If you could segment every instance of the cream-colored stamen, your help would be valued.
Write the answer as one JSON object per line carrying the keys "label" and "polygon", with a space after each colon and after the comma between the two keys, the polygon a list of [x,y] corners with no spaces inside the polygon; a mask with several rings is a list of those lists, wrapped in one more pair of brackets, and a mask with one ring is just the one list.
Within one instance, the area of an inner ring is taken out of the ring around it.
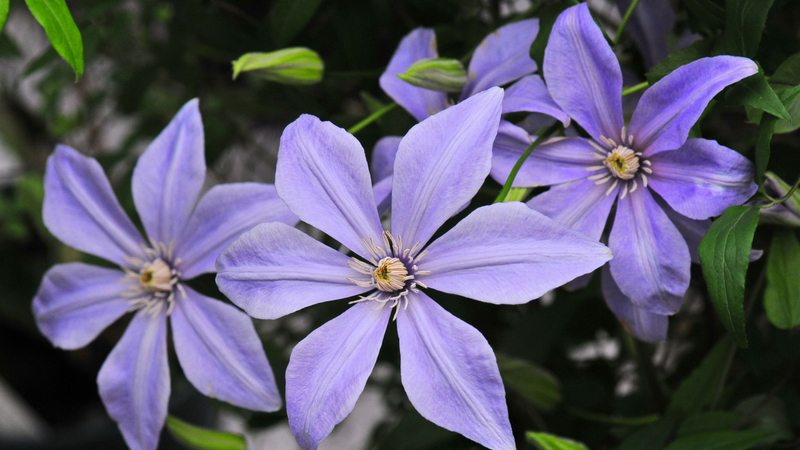
{"label": "cream-colored stamen", "polygon": [[386,257],[380,261],[378,265],[372,273],[373,278],[378,289],[385,292],[393,292],[403,288],[408,277],[408,272],[404,264],[398,258],[390,257]]}
{"label": "cream-colored stamen", "polygon": [[639,158],[635,152],[629,148],[622,146],[618,146],[613,150],[611,151],[606,159],[603,163],[615,177],[625,180],[629,180],[633,178],[639,169]]}
{"label": "cream-colored stamen", "polygon": [[158,314],[166,307],[168,316],[174,307],[176,291],[186,297],[186,293],[180,282],[180,272],[171,264],[180,264],[180,258],[173,259],[174,242],[168,246],[161,243],[151,242],[152,247],[142,246],[144,253],[149,259],[145,260],[138,258],[126,258],[126,262],[133,268],[123,268],[126,274],[121,281],[128,284],[128,290],[121,295],[130,299],[131,311],[141,310],[145,314],[154,316]]}

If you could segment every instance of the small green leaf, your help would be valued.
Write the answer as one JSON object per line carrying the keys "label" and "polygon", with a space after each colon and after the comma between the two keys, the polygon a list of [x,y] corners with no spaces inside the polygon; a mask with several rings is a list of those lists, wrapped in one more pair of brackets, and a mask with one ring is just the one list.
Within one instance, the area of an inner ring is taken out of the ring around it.
{"label": "small green leaf", "polygon": [[186,447],[197,450],[247,450],[247,445],[243,436],[236,434],[205,429],[192,425],[173,416],[168,416],[166,422],[167,427],[175,439]]}
{"label": "small green leaf", "polygon": [[725,0],[725,30],[719,42],[718,54],[726,54],[753,58],[758,48],[769,11],[774,0]]}
{"label": "small green leaf", "polygon": [[760,443],[771,436],[772,432],[768,430],[746,430],[744,431],[722,431],[694,434],[679,438],[670,444],[665,450],[746,450]]}
{"label": "small green leaf", "polygon": [[514,358],[501,354],[497,354],[497,363],[505,385],[519,394],[534,406],[545,411],[551,411],[561,400],[560,384],[554,376],[544,369],[530,362]]}
{"label": "small green leaf", "polygon": [[529,432],[526,434],[527,440],[541,450],[588,450],[588,448],[582,443],[544,433]]}
{"label": "small green leaf", "polygon": [[578,4],[578,0],[563,0],[549,5],[543,8],[539,16],[539,30],[537,35],[531,46],[529,53],[531,58],[536,62],[539,68],[543,67],[544,52],[548,42],[551,31],[556,19],[562,12],[568,8]]}
{"label": "small green leaf", "polygon": [[1,33],[7,20],[8,15],[9,11],[9,0],[0,0],[0,31]]}
{"label": "small green leaf", "polygon": [[800,244],[793,232],[785,229],[777,231],[773,236],[767,266],[767,284],[764,296],[764,306],[768,318],[776,327],[786,329],[793,328],[800,325],[800,285],[794,277],[800,274]]}
{"label": "small green leaf", "polygon": [[711,226],[699,245],[698,253],[710,295],[722,322],[740,346],[747,347],[743,308],[745,277],[748,266],[753,237],[758,221],[760,208],[756,206],[735,206],[727,209]]}
{"label": "small green leaf", "polygon": [[26,0],[27,5],[35,18],[43,27],[51,43],[55,49],[72,67],[76,75],[76,81],[80,79],[84,71],[83,50],[83,45],[80,32],[74,21],[64,0]]}
{"label": "small green leaf", "polygon": [[275,3],[270,12],[270,22],[273,40],[276,46],[284,46],[291,42],[297,34],[301,32],[311,19],[321,4],[323,0],[280,0]]}
{"label": "small green leaf", "polygon": [[430,58],[414,62],[405,72],[397,75],[401,79],[414,86],[430,90],[442,92],[460,92],[463,88],[467,81],[467,76],[466,71],[460,61],[454,59],[440,58]]}
{"label": "small green leaf", "polygon": [[[790,120],[780,120],[776,125],[774,131],[777,134],[788,133],[800,128],[800,87],[800,53],[796,53],[784,61],[773,74],[770,78],[769,83],[775,93],[780,98],[790,117]],[[748,107],[748,120],[754,123],[760,123],[762,114],[761,110]]]}
{"label": "small green leaf", "polygon": [[268,80],[284,84],[297,85],[315,84],[321,80],[324,69],[324,64],[317,53],[307,48],[298,47],[284,49],[267,53],[249,53],[242,56],[237,60],[233,62],[233,76],[234,80],[241,72],[251,72],[255,75]]}
{"label": "small green leaf", "polygon": [[698,41],[683,49],[673,52],[665,59],[653,67],[646,75],[646,77],[651,86],[664,77],[679,67],[704,57],[708,57],[715,40],[709,39]]}
{"label": "small green leaf", "polygon": [[712,401],[724,370],[732,343],[727,337],[723,337],[706,356],[699,366],[687,377],[683,380],[673,395],[666,411],[671,412],[682,412],[686,414],[691,414],[699,412]]}
{"label": "small green leaf", "polygon": [[756,134],[755,155],[755,181],[759,186],[763,184],[765,175],[771,152],[771,142],[778,119],[779,118],[769,115],[761,120]]}
{"label": "small green leaf", "polygon": [[790,121],[791,117],[784,104],[768,83],[761,68],[759,66],[759,72],[736,83],[728,90],[725,97],[727,102],[737,105],[750,106],[759,109],[779,118]]}

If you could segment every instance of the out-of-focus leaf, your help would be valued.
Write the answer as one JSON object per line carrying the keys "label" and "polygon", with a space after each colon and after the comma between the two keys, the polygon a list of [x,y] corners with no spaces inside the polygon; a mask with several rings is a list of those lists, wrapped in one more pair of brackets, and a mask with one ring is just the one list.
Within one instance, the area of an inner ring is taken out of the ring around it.
{"label": "out-of-focus leaf", "polygon": [[725,97],[727,102],[737,105],[748,106],[762,110],[787,121],[791,121],[791,117],[784,104],[768,83],[761,68],[759,66],[759,72],[736,83],[727,92]]}
{"label": "out-of-focus leaf", "polygon": [[618,450],[661,450],[665,446],[668,439],[680,422],[683,417],[683,413],[679,411],[668,411],[663,417],[656,422],[631,434],[623,440]]}
{"label": "out-of-focus leaf", "polygon": [[754,233],[758,222],[760,208],[756,206],[736,206],[729,208],[713,223],[700,243],[698,252],[703,272],[711,298],[724,325],[731,333],[736,342],[744,348],[748,347],[745,328],[743,307],[745,280]]}
{"label": "out-of-focus leaf", "polygon": [[277,47],[283,46],[291,42],[294,38],[307,24],[311,19],[321,4],[323,0],[279,0],[272,8],[270,12],[270,21],[273,39]]}
{"label": "out-of-focus leaf", "polygon": [[536,62],[540,69],[543,67],[544,52],[547,45],[552,28],[558,16],[565,10],[570,7],[578,4],[577,0],[562,0],[555,3],[551,4],[542,9],[539,18],[539,31],[535,39],[531,45],[530,52],[530,57]]}
{"label": "out-of-focus leaf", "polygon": [[527,440],[541,450],[588,450],[588,448],[582,443],[548,434],[544,433],[528,432],[526,435]]}
{"label": "out-of-focus leaf", "polygon": [[800,285],[796,278],[800,272],[800,244],[792,231],[783,229],[773,235],[767,266],[767,284],[764,296],[764,306],[768,318],[776,327],[786,329],[793,328],[800,325]]}
{"label": "out-of-focus leaf", "polygon": [[754,57],[759,45],[769,10],[775,0],[725,0],[725,30],[719,42],[718,54],[727,54],[739,56]]}
{"label": "out-of-focus leaf", "polygon": [[740,418],[739,414],[725,411],[709,411],[707,412],[695,413],[688,416],[683,422],[676,433],[678,437],[695,434],[708,432],[732,430]]}
{"label": "out-of-focus leaf", "polygon": [[8,15],[9,11],[9,0],[0,0],[0,31],[1,33],[7,20]]}
{"label": "out-of-focus leaf", "polygon": [[546,370],[532,363],[501,354],[497,354],[497,362],[501,375],[506,386],[518,393],[537,408],[547,411],[552,410],[561,400],[560,384],[556,378]]}
{"label": "out-of-focus leaf", "polygon": [[710,0],[682,0],[683,4],[692,16],[698,21],[703,24],[703,28],[713,31],[724,27],[726,18],[725,11],[722,1]]}
{"label": "out-of-focus leaf", "polygon": [[43,27],[51,43],[55,49],[72,67],[76,75],[76,81],[80,79],[84,71],[83,50],[83,45],[80,32],[74,21],[64,0],[26,0],[27,5],[35,18]]}
{"label": "out-of-focus leaf", "polygon": [[712,401],[722,376],[732,342],[727,337],[723,337],[706,356],[702,362],[680,385],[673,395],[667,409],[669,412],[680,411],[686,414],[691,414],[699,412]]}
{"label": "out-of-focus leaf", "polygon": [[646,75],[648,82],[652,85],[679,67],[709,55],[714,44],[714,39],[705,39],[696,42],[689,46],[671,53],[668,57],[653,67]]}
{"label": "out-of-focus leaf", "polygon": [[167,427],[170,431],[173,437],[182,444],[189,448],[197,450],[247,450],[247,445],[243,436],[236,434],[205,429],[192,425],[173,416],[168,416],[166,422]]}
{"label": "out-of-focus leaf", "polygon": [[678,438],[668,446],[665,450],[746,450],[762,442],[773,434],[771,431],[763,430],[745,430],[743,431],[721,431],[695,434]]}
{"label": "out-of-focus leaf", "polygon": [[317,53],[307,48],[298,47],[284,49],[267,53],[250,53],[243,55],[237,60],[233,62],[233,76],[234,80],[241,72],[251,72],[255,75],[268,80],[284,84],[297,85],[315,84],[321,80],[324,66],[322,61]]}
{"label": "out-of-focus leaf", "polygon": [[773,433],[772,438],[768,441],[787,440],[793,439],[792,424],[787,414],[786,406],[782,400],[776,396],[768,396],[765,394],[751,396],[738,404],[733,410],[749,419],[743,424],[746,429],[754,429],[771,430]]}
{"label": "out-of-focus leaf", "polygon": [[452,432],[437,426],[425,419],[416,410],[411,410],[404,415],[397,425],[377,446],[377,450],[435,450],[444,447],[446,442],[453,440],[457,435]]}

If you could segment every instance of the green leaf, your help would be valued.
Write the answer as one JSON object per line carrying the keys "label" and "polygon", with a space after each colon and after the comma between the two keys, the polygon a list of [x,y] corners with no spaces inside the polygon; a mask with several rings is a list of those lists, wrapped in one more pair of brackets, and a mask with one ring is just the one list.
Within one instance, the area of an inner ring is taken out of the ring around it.
{"label": "green leaf", "polygon": [[501,354],[497,354],[497,363],[505,385],[519,394],[536,407],[545,411],[551,411],[561,400],[560,384],[554,376],[544,369],[530,362],[514,358]]}
{"label": "green leaf", "polygon": [[771,148],[771,142],[778,119],[777,117],[770,115],[761,120],[756,134],[755,155],[755,181],[759,186],[763,184],[768,163],[770,158]]}
{"label": "green leaf", "polygon": [[721,29],[725,24],[725,10],[720,1],[710,0],[682,0],[682,2],[691,15],[696,19],[703,24],[705,29],[712,30]]}
{"label": "green leaf", "polygon": [[700,243],[698,252],[703,272],[711,298],[722,322],[740,346],[746,349],[747,345],[743,309],[745,277],[748,266],[753,237],[758,221],[760,208],[756,206],[736,206],[729,208],[713,223]]}
{"label": "green leaf", "polygon": [[[777,121],[774,131],[777,134],[788,133],[800,128],[800,91],[798,87],[800,84],[800,53],[796,53],[784,61],[773,74],[770,78],[769,83],[775,93],[780,98],[790,117],[790,121],[784,120]],[[754,123],[760,123],[762,114],[761,110],[748,108],[748,120]]]}
{"label": "green leaf", "polygon": [[744,431],[721,431],[695,434],[683,437],[677,439],[668,446],[665,450],[746,450],[760,443],[771,436],[772,432],[768,430],[748,430]]}
{"label": "green leaf", "polygon": [[528,441],[541,450],[588,450],[588,448],[582,443],[544,433],[528,432],[526,435]]}
{"label": "green leaf", "polygon": [[578,0],[562,0],[556,3],[551,4],[543,8],[539,16],[539,30],[537,35],[530,48],[530,56],[537,64],[540,69],[543,67],[544,52],[547,45],[552,28],[557,18],[562,12],[568,8],[578,4]]}
{"label": "green leaf", "polygon": [[723,337],[706,356],[698,367],[686,378],[682,382],[673,395],[666,411],[671,412],[681,411],[686,414],[691,414],[699,412],[712,401],[718,387],[725,368],[732,343],[727,337]]}
{"label": "green leaf", "polygon": [[9,0],[0,0],[0,31],[1,33],[7,20],[8,15],[9,11]]}
{"label": "green leaf", "polygon": [[749,106],[759,109],[779,118],[790,121],[791,117],[784,104],[768,83],[761,68],[759,66],[759,72],[736,83],[728,90],[725,97],[728,102],[736,105]]}
{"label": "green leaf", "polygon": [[246,442],[243,436],[236,434],[205,429],[192,425],[173,416],[168,416],[166,422],[167,427],[175,439],[186,447],[197,450],[247,450]]}
{"label": "green leaf", "polygon": [[51,43],[55,49],[70,65],[76,74],[76,81],[81,78],[84,69],[82,37],[79,30],[74,21],[64,0],[26,0],[27,5],[35,18],[43,27]]}
{"label": "green leaf", "polygon": [[795,277],[800,273],[800,244],[792,231],[783,229],[776,232],[773,236],[767,266],[767,284],[764,296],[764,306],[768,318],[776,327],[786,329],[793,328],[800,325],[800,285]]}
{"label": "green leaf", "polygon": [[294,47],[267,53],[250,53],[243,55],[237,60],[233,62],[233,78],[236,79],[241,72],[251,72],[255,75],[268,80],[284,84],[297,85],[315,84],[321,80],[324,69],[324,65],[318,54],[312,50],[302,47]]}
{"label": "green leaf", "polygon": [[678,437],[701,433],[732,430],[736,424],[740,419],[740,415],[735,413],[724,411],[709,411],[707,412],[695,413],[688,416],[681,425],[676,433]]}
{"label": "green leaf", "polygon": [[273,38],[276,46],[280,47],[286,45],[293,40],[296,35],[303,30],[303,29],[311,19],[321,4],[323,0],[279,0],[272,8],[270,12],[270,23]]}
{"label": "green leaf", "polygon": [[696,42],[689,46],[680,50],[673,52],[665,59],[653,67],[646,75],[648,81],[651,86],[659,80],[679,67],[709,55],[714,44],[714,40],[710,39],[705,39]]}
{"label": "green leaf", "polygon": [[683,417],[683,414],[679,411],[668,412],[663,417],[656,422],[631,434],[623,440],[618,450],[659,450],[663,448],[673,431],[678,425]]}
{"label": "green leaf", "polygon": [[719,42],[719,54],[727,54],[754,58],[759,45],[769,10],[774,0],[726,0],[726,7],[725,30]]}

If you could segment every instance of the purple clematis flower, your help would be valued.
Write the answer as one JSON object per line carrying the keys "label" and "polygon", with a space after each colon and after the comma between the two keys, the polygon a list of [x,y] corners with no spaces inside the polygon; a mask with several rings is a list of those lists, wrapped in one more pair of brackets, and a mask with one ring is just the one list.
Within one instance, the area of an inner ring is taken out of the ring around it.
{"label": "purple clematis flower", "polygon": [[604,264],[612,256],[605,246],[516,202],[480,207],[442,236],[429,243],[440,226],[473,198],[489,173],[492,146],[501,113],[502,89],[493,87],[415,125],[401,141],[394,164],[391,231],[382,230],[363,149],[352,134],[307,114],[288,126],[282,137],[276,176],[277,193],[301,219],[327,233],[356,254],[351,258],[324,245],[294,228],[277,223],[263,224],[243,235],[219,256],[217,282],[223,292],[254,317],[274,319],[317,303],[359,295],[348,310],[310,334],[294,348],[287,371],[287,411],[292,432],[303,449],[314,449],[352,410],[375,363],[394,307],[400,343],[402,382],[413,405],[426,419],[493,449],[514,449],[504,390],[493,352],[483,335],[446,311],[421,290],[429,288],[496,304],[520,304],[543,295],[547,291]]}
{"label": "purple clematis flower", "polygon": [[166,417],[170,386],[167,355],[167,317],[171,318],[176,355],[188,379],[203,394],[249,409],[271,412],[280,408],[281,401],[271,369],[250,318],[236,308],[197,293],[181,281],[212,271],[218,254],[241,233],[262,222],[275,221],[293,225],[298,220],[277,195],[274,186],[252,183],[218,185],[197,201],[205,179],[204,136],[197,100],[189,101],[139,159],[133,174],[133,199],[150,240],[144,239],[120,206],[98,162],[64,146],[59,146],[47,162],[43,216],[46,227],[61,241],[78,250],[104,258],[120,266],[121,270],[98,267],[77,262],[57,265],[46,273],[32,306],[39,329],[57,347],[74,350],[90,343],[102,330],[129,311],[137,311],[125,333],[102,366],[98,376],[99,393],[108,413],[117,423],[130,449],[155,450]]}
{"label": "purple clematis flower", "polygon": [[[617,60],[584,3],[565,10],[556,21],[545,53],[544,70],[554,101],[587,131],[591,138],[556,139],[536,149],[515,178],[514,187],[551,185],[550,190],[530,200],[528,206],[600,240],[614,202],[617,206],[608,242],[615,256],[603,274],[604,296],[610,308],[642,340],[655,341],[666,339],[668,316],[678,311],[689,283],[691,259],[711,217],[721,214],[725,208],[743,203],[756,192],[751,162],[734,151],[707,139],[688,139],[689,131],[708,103],[724,87],[757,72],[757,66],[747,58],[724,56],[702,59],[679,68],[645,91],[628,126],[624,126],[621,104],[622,81]],[[509,124],[499,133],[493,163],[493,177],[503,181],[531,140],[526,132]]]}

